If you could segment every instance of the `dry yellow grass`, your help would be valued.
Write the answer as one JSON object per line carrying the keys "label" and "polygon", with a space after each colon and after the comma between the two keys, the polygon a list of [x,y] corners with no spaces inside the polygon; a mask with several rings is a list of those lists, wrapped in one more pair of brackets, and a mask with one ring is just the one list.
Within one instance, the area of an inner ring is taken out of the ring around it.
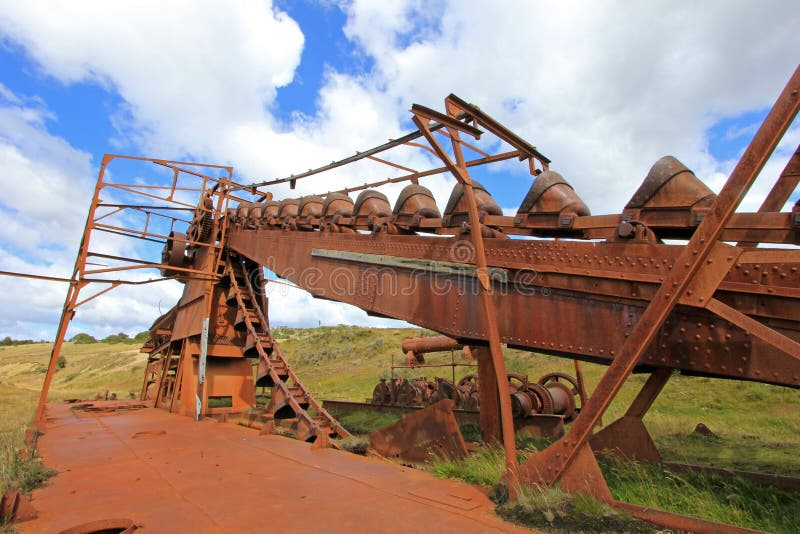
{"label": "dry yellow grass", "polygon": [[[66,367],[56,370],[49,398],[53,400],[72,398],[92,398],[96,395],[107,390],[124,397],[131,392],[140,393],[146,356],[139,353],[137,345],[125,344],[81,344],[65,343],[62,353],[66,360]],[[5,440],[10,440],[16,446],[20,446],[24,437],[24,429],[30,424],[40,392],[52,346],[49,342],[26,345],[14,346],[0,348],[0,436]]]}

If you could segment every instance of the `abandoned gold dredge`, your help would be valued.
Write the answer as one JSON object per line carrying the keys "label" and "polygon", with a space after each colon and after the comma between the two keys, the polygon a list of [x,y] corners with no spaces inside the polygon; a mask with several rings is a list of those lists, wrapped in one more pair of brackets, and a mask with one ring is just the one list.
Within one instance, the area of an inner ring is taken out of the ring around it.
{"label": "abandoned gold dredge", "polygon": [[[316,297],[354,305],[371,315],[402,320],[442,334],[436,338],[412,340],[403,349],[412,365],[423,365],[425,352],[465,348],[477,369],[464,380],[440,380],[436,383],[382,382],[375,388],[374,405],[431,405],[404,419],[405,427],[373,436],[373,447],[388,456],[421,425],[440,437],[425,445],[444,449],[462,442],[453,412],[472,412],[485,441],[503,444],[506,461],[505,482],[513,499],[522,485],[559,486],[566,491],[586,493],[655,524],[695,531],[737,530],[733,527],[614,501],[593,452],[607,450],[646,462],[662,461],[642,419],[673,373],[800,388],[800,204],[781,212],[800,180],[800,146],[755,214],[735,211],[796,116],[800,102],[800,68],[793,75],[717,195],[673,155],[658,159],[620,214],[594,215],[549,157],[476,106],[450,94],[441,112],[415,103],[410,110],[416,131],[324,166],[284,178],[245,184],[233,182],[233,167],[115,155],[104,155],[36,414],[45,459],[66,444],[56,442],[69,409],[45,403],[69,322],[81,305],[117,287],[174,279],[184,283],[181,300],[154,322],[143,351],[149,353],[139,404],[147,407],[123,416],[161,421],[167,438],[185,428],[186,440],[214,439],[214,432],[250,432],[245,439],[284,448],[289,440],[271,435],[284,419],[292,421],[294,454],[335,454],[339,466],[349,465],[345,454],[328,448],[349,433],[303,383],[271,332],[266,286],[291,283]],[[320,504],[285,504],[280,516],[296,515],[293,529],[314,530],[311,525],[357,530],[384,515],[402,521],[425,521],[407,506],[442,502],[431,495],[442,481],[424,478],[406,494],[403,507],[387,502],[349,510],[362,517],[345,520]],[[534,178],[515,215],[505,215],[491,195],[492,183],[473,180],[483,166],[505,167],[519,163]],[[503,346],[575,360],[576,374],[529,379],[507,373]],[[316,176],[354,176],[364,163],[385,168],[390,178],[298,198],[272,197]],[[455,529],[468,518],[475,529],[515,529],[492,519],[484,510],[480,494],[461,499],[476,506],[430,505],[441,529]],[[650,376],[622,418],[600,427],[604,412],[633,372]],[[528,426],[561,438],[518,465],[513,430]],[[291,467],[299,462],[284,450],[283,465],[272,472],[272,486],[315,484],[315,471]],[[374,459],[354,457],[353,471],[375,469],[396,482],[424,474]],[[93,248],[98,232],[114,239],[141,242],[132,258]],[[580,361],[609,366],[594,390],[586,392],[580,378]],[[448,174],[457,180],[449,199],[435,199],[425,179]],[[255,492],[246,457],[218,467]],[[236,530],[247,524],[242,516],[209,508],[217,527]],[[181,474],[170,466],[151,464],[163,479],[217,477],[210,469]],[[206,425],[211,418],[242,421],[261,429],[260,436],[234,425]],[[151,509],[139,522],[156,530],[171,524]],[[347,488],[320,481],[318,492],[333,492],[345,509]],[[250,506],[235,492],[216,496],[230,509]],[[51,529],[61,524],[42,511],[28,524]],[[394,205],[379,188],[404,184]],[[258,388],[268,389],[267,409],[255,410]],[[155,268],[162,276],[150,280],[135,274]],[[384,498],[384,487],[374,480],[371,492]],[[139,440],[126,451],[158,441]],[[409,161],[436,163],[415,169]],[[149,171],[160,179],[139,179]],[[144,422],[140,432],[158,425]]]}

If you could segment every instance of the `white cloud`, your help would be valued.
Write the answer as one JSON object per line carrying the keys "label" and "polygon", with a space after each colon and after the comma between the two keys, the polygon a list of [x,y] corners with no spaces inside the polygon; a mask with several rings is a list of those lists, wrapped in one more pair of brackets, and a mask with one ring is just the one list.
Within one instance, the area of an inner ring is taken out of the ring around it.
{"label": "white cloud", "polygon": [[168,155],[178,153],[208,154],[217,138],[216,131],[238,121],[269,119],[263,108],[273,100],[277,88],[290,82],[303,46],[303,36],[295,22],[279,11],[273,10],[269,2],[244,1],[233,4],[222,4],[210,1],[142,2],[72,2],[64,0],[43,6],[24,2],[4,2],[0,11],[0,27],[9,38],[21,44],[46,73],[64,83],[95,81],[114,88],[129,105],[129,135],[147,148]]}
{"label": "white cloud", "polygon": [[490,2],[468,1],[448,2],[442,13],[436,34],[399,45],[403,33],[408,31],[404,21],[423,16],[427,6],[416,2],[395,3],[393,10],[378,13],[370,1],[356,1],[349,5],[348,36],[363,45],[376,62],[375,76],[366,83],[407,107],[409,102],[436,104],[451,91],[481,106],[517,130],[554,160],[552,168],[561,172],[596,213],[617,212],[630,198],[654,160],[671,152],[704,177],[729,170],[726,162],[716,162],[707,152],[707,129],[720,117],[770,106],[796,65],[796,52],[800,47],[800,12],[784,2],[707,2],[702,4],[666,2]]}
{"label": "white cloud", "polygon": [[76,249],[80,235],[76,230],[82,227],[85,217],[82,208],[88,207],[92,189],[91,178],[93,173],[90,154],[76,150],[61,138],[50,135],[45,129],[45,122],[53,116],[34,100],[16,95],[4,87],[0,104],[0,163],[3,169],[3,195],[0,199],[0,214],[5,222],[0,227],[0,235],[4,244],[25,251],[28,258],[44,264],[52,263],[53,252],[63,252],[64,248]]}
{"label": "white cloud", "polygon": [[[73,147],[63,139],[48,132],[46,121],[54,117],[33,98],[17,95],[2,86],[0,106],[0,166],[3,170],[2,183],[4,193],[0,201],[0,270],[66,278],[71,275],[97,173],[90,155]],[[0,276],[0,337],[52,339],[67,289],[66,284]],[[160,299],[165,310],[180,296],[176,283],[162,283],[146,289],[121,288],[79,309],[71,333],[88,327],[97,334],[140,331],[156,317]],[[95,248],[120,252],[119,245],[95,233]],[[92,286],[81,293],[83,299],[106,286]],[[133,279],[144,279],[147,275],[137,274]]]}
{"label": "white cloud", "polygon": [[378,327],[394,328],[408,326],[405,322],[391,319],[369,317],[364,311],[357,307],[325,300],[314,299],[308,292],[281,284],[266,284],[265,292],[269,299],[269,305],[271,310],[279,310],[279,313],[272,313],[271,321],[274,326],[332,326],[343,324],[360,325]]}

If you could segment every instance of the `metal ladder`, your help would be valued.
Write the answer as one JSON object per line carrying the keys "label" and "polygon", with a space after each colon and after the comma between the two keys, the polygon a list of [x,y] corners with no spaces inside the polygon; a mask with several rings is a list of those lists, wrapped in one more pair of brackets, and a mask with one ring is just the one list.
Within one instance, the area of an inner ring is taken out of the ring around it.
{"label": "metal ladder", "polygon": [[[320,438],[322,442],[327,442],[329,437],[345,438],[351,436],[337,420],[327,412],[302,383],[293,371],[284,357],[278,344],[271,335],[267,318],[262,308],[266,306],[266,298],[263,292],[263,278],[261,267],[255,263],[251,265],[240,257],[229,253],[226,264],[230,283],[228,302],[236,301],[239,312],[234,327],[248,332],[245,355],[258,356],[257,387],[271,387],[271,400],[266,414],[277,420],[297,418],[297,438],[304,441],[313,442]],[[256,291],[248,274],[248,266],[253,274],[259,287]],[[316,417],[308,413],[309,408],[314,410]]]}

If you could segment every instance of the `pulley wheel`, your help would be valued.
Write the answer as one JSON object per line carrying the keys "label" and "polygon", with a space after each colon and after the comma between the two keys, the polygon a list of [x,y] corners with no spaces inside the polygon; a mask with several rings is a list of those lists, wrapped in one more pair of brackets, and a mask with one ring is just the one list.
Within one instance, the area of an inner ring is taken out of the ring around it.
{"label": "pulley wheel", "polygon": [[548,388],[553,383],[559,383],[568,387],[570,393],[574,400],[575,408],[575,412],[579,413],[581,407],[585,404],[586,400],[582,391],[576,378],[566,373],[554,372],[542,376],[538,381],[538,383]]}

